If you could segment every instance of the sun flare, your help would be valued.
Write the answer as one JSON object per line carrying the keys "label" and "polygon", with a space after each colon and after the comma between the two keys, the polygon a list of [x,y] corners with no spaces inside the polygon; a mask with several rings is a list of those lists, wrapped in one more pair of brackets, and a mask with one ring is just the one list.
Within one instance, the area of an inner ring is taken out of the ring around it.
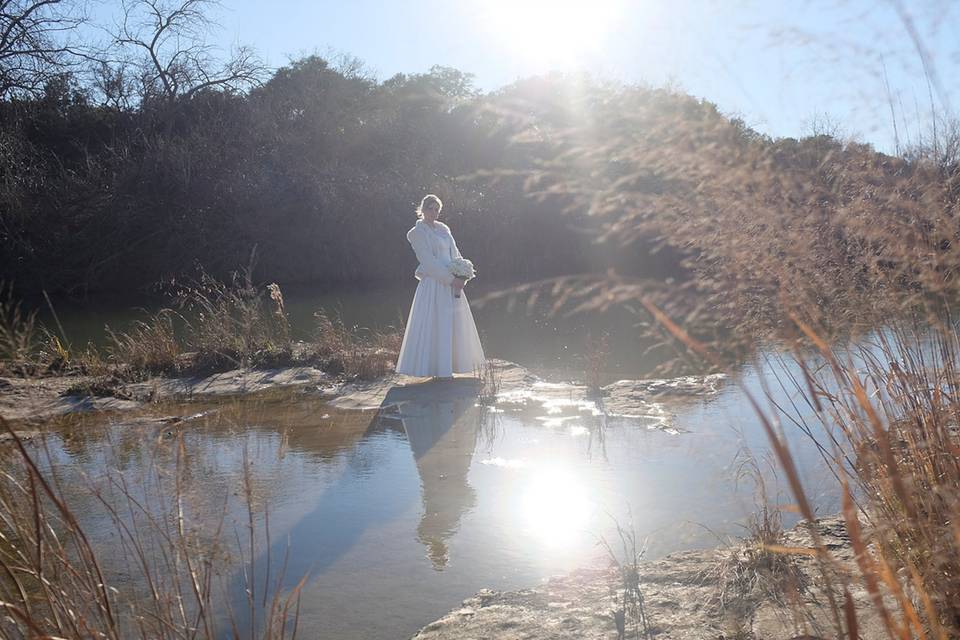
{"label": "sun flare", "polygon": [[624,0],[477,0],[480,5],[486,28],[498,38],[506,49],[531,60],[544,63],[568,63],[576,61],[579,57],[603,46],[603,41],[613,27],[625,4]]}
{"label": "sun flare", "polygon": [[537,472],[522,494],[521,507],[525,522],[526,531],[538,538],[547,548],[567,547],[587,528],[591,512],[591,506],[584,484],[574,475],[561,469],[550,469]]}

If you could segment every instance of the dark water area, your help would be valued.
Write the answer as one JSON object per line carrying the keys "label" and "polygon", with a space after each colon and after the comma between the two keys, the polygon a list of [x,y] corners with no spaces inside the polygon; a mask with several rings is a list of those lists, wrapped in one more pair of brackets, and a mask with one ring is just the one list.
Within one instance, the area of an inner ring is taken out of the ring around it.
{"label": "dark water area", "polygon": [[[548,305],[541,303],[529,311],[522,297],[511,310],[503,299],[481,305],[473,304],[473,311],[487,356],[506,359],[537,370],[540,375],[557,380],[583,379],[585,366],[584,357],[588,335],[595,339],[608,335],[609,353],[602,373],[605,381],[646,376],[665,356],[647,352],[650,342],[641,338],[636,325],[638,318],[627,310],[619,309],[602,314],[581,314],[571,317],[550,314]],[[350,327],[374,329],[401,326],[408,315],[417,281],[411,279],[407,285],[370,289],[328,291],[306,285],[284,286],[283,291],[293,337],[309,341],[315,324],[314,313],[320,310],[339,317]],[[130,298],[111,296],[92,297],[83,301],[53,299],[53,306],[69,341],[75,348],[91,343],[102,348],[109,344],[106,326],[117,332],[127,330],[136,321],[145,319],[162,307],[171,305],[171,300],[158,296],[144,295]],[[511,284],[468,287],[467,294],[472,301],[493,292],[508,289]],[[39,321],[56,332],[56,320],[44,301],[37,307]]]}

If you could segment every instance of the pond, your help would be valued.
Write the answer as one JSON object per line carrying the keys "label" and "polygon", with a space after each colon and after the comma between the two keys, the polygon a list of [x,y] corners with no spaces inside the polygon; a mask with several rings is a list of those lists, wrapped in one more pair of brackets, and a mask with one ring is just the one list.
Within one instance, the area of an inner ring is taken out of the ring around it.
{"label": "pond", "polygon": [[[521,398],[505,396],[491,407],[477,402],[478,385],[469,379],[392,387],[378,410],[348,411],[333,407],[312,389],[278,390],[242,398],[155,406],[138,414],[74,417],[54,427],[44,449],[92,541],[103,552],[107,573],[136,590],[138,577],[123,554],[112,552],[116,528],[96,495],[123,501],[118,486],[133,487],[138,501],[157,509],[169,500],[179,477],[178,501],[203,539],[222,522],[229,540],[244,538],[250,502],[258,538],[254,566],[260,582],[272,563],[272,584],[285,564],[279,586],[288,592],[306,575],[299,615],[300,637],[385,639],[408,637],[482,588],[505,590],[533,586],[550,576],[609,559],[599,540],[615,542],[617,524],[636,533],[651,559],[676,550],[715,546],[744,533],[742,522],[758,505],[757,486],[743,471],[744,451],[752,452],[772,500],[780,490],[755,416],[732,380],[722,381],[715,392],[669,394],[647,403],[643,416],[606,416],[580,403],[556,403],[531,391]],[[837,498],[814,452],[791,434],[808,489],[824,515],[838,510]],[[245,544],[224,557],[225,589],[242,604],[241,560]],[[746,387],[759,392],[759,369],[747,365],[740,374]],[[187,417],[172,427],[171,415]]]}

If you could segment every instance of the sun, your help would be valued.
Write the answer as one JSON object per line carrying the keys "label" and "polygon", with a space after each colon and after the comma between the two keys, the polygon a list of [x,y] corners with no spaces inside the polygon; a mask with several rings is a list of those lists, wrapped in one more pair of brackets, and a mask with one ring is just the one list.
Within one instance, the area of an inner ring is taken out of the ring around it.
{"label": "sun", "polygon": [[605,38],[616,25],[617,19],[622,16],[626,0],[477,0],[485,27],[501,44],[507,51],[534,62],[561,65],[577,62],[582,56],[601,49]]}
{"label": "sun", "polygon": [[522,490],[519,505],[524,522],[524,530],[536,538],[546,548],[553,549],[569,547],[582,535],[588,526],[591,517],[592,509],[586,488],[580,478],[569,471],[557,468],[538,470]]}

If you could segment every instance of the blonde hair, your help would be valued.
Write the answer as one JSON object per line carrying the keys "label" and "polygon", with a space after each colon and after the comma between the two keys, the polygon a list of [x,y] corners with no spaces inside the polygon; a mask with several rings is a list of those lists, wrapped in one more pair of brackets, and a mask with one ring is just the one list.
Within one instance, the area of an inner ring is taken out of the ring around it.
{"label": "blonde hair", "polygon": [[417,219],[423,219],[423,208],[428,202],[432,202],[436,203],[438,212],[442,210],[443,204],[439,197],[433,194],[428,194],[423,197],[416,209]]}

